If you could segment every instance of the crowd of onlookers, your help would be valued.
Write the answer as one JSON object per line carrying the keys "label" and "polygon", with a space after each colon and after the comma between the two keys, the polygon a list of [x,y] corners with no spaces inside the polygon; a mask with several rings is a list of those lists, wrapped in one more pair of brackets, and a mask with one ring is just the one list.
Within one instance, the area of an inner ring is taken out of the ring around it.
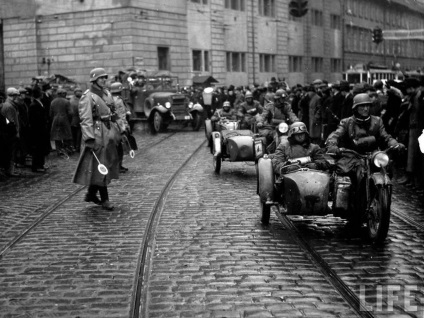
{"label": "crowd of onlookers", "polygon": [[81,140],[81,133],[78,112],[78,103],[82,93],[81,88],[77,87],[73,90],[73,95],[69,100],[67,96],[68,92],[61,88],[55,89],[48,83],[35,83],[30,86],[17,88],[9,87],[6,91],[6,98],[0,106],[0,159],[0,180],[4,180],[8,177],[18,177],[23,175],[23,169],[30,168],[32,172],[43,173],[49,168],[45,158],[54,150],[61,157],[66,159],[75,152],[79,152]]}
{"label": "crowd of onlookers", "polygon": [[[287,100],[293,113],[307,126],[311,139],[323,148],[329,134],[336,129],[341,119],[352,116],[353,97],[360,93],[367,93],[372,99],[371,115],[380,116],[387,132],[407,147],[407,153],[397,166],[396,172],[397,182],[415,187],[418,192],[424,190],[424,155],[419,151],[418,138],[424,128],[424,80],[416,78],[406,78],[403,82],[377,80],[373,84],[361,83],[353,85],[345,81],[330,83],[324,80],[317,79],[308,85],[296,85],[291,87],[283,80],[273,79],[265,85],[214,87],[210,105],[205,105],[203,99],[203,87],[185,87],[183,91],[191,101],[201,103],[205,107],[207,117],[211,118],[216,109],[221,108],[225,101],[230,102],[231,108],[236,109],[244,102],[246,94],[262,107],[274,101],[275,91],[283,89],[287,94]],[[32,172],[44,172],[46,168],[45,158],[55,148],[57,155],[65,158],[80,150],[81,138],[78,113],[78,103],[82,93],[81,88],[76,87],[71,98],[67,98],[65,90],[61,89],[54,91],[49,84],[36,84],[29,87],[7,88],[6,99],[0,107],[0,180],[8,176],[19,176],[19,170],[31,163]]]}

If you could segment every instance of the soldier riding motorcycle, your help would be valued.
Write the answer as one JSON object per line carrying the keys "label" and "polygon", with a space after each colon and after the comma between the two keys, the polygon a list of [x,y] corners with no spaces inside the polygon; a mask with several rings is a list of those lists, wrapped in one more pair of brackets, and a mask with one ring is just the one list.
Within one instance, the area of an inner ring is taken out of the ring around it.
{"label": "soldier riding motorcycle", "polygon": [[[300,120],[297,117],[293,112],[290,104],[288,101],[288,95],[286,91],[282,89],[280,89],[275,92],[274,102],[271,102],[265,105],[262,113],[259,117],[256,125],[260,136],[264,137],[265,141],[265,147],[268,148],[272,143],[276,139],[274,135],[276,127],[278,127],[280,123],[286,122],[287,124],[291,124]],[[278,147],[278,144],[275,144],[275,147],[269,147],[274,149]],[[284,128],[282,128],[283,132],[280,133],[285,133]],[[269,152],[273,152],[271,148]]]}

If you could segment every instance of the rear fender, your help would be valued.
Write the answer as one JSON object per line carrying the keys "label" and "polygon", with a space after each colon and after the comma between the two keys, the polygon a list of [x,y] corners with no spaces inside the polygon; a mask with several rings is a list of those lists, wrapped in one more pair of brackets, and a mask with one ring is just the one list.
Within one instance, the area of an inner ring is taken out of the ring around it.
{"label": "rear fender", "polygon": [[222,150],[221,149],[221,134],[218,132],[212,132],[213,146],[214,151],[213,155],[216,156],[221,155]]}
{"label": "rear fender", "polygon": [[258,162],[257,172],[258,184],[259,189],[258,190],[260,198],[262,202],[270,202],[274,201],[274,186],[275,178],[273,170],[272,163],[271,159],[267,158],[260,158]]}

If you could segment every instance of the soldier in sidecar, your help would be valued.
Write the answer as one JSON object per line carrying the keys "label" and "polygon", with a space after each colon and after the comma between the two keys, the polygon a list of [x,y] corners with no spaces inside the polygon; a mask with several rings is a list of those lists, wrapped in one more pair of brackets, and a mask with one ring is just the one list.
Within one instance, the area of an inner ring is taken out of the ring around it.
{"label": "soldier in sidecar", "polygon": [[275,205],[282,206],[288,214],[311,215],[323,215],[328,214],[328,198],[330,182],[330,174],[323,171],[329,169],[329,164],[324,155],[324,151],[317,145],[310,142],[309,135],[306,126],[303,122],[296,122],[289,127],[288,139],[282,142],[278,147],[272,159],[266,157],[259,160],[258,165],[258,191],[262,213],[262,223],[268,224],[270,216],[270,206]]}
{"label": "soldier in sidecar", "polygon": [[[213,155],[213,164],[215,173],[219,174],[220,172],[222,161],[229,161],[233,162],[240,161],[255,161],[263,155],[262,142],[259,140],[255,140],[256,135],[251,130],[245,129],[240,129],[240,121],[234,119],[234,115],[233,110],[229,109],[229,102],[225,102],[222,111],[217,110],[211,119],[211,123],[214,123],[214,129],[210,136],[210,141],[211,151]],[[207,122],[206,127],[210,126]],[[226,114],[229,116],[222,116]]]}

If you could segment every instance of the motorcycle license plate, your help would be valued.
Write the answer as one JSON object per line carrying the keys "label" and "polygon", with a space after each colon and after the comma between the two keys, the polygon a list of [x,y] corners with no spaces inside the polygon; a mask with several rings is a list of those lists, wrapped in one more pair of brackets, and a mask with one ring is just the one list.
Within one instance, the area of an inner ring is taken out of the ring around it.
{"label": "motorcycle license plate", "polygon": [[263,156],[263,145],[261,140],[255,140],[255,152],[256,158],[259,158]]}

